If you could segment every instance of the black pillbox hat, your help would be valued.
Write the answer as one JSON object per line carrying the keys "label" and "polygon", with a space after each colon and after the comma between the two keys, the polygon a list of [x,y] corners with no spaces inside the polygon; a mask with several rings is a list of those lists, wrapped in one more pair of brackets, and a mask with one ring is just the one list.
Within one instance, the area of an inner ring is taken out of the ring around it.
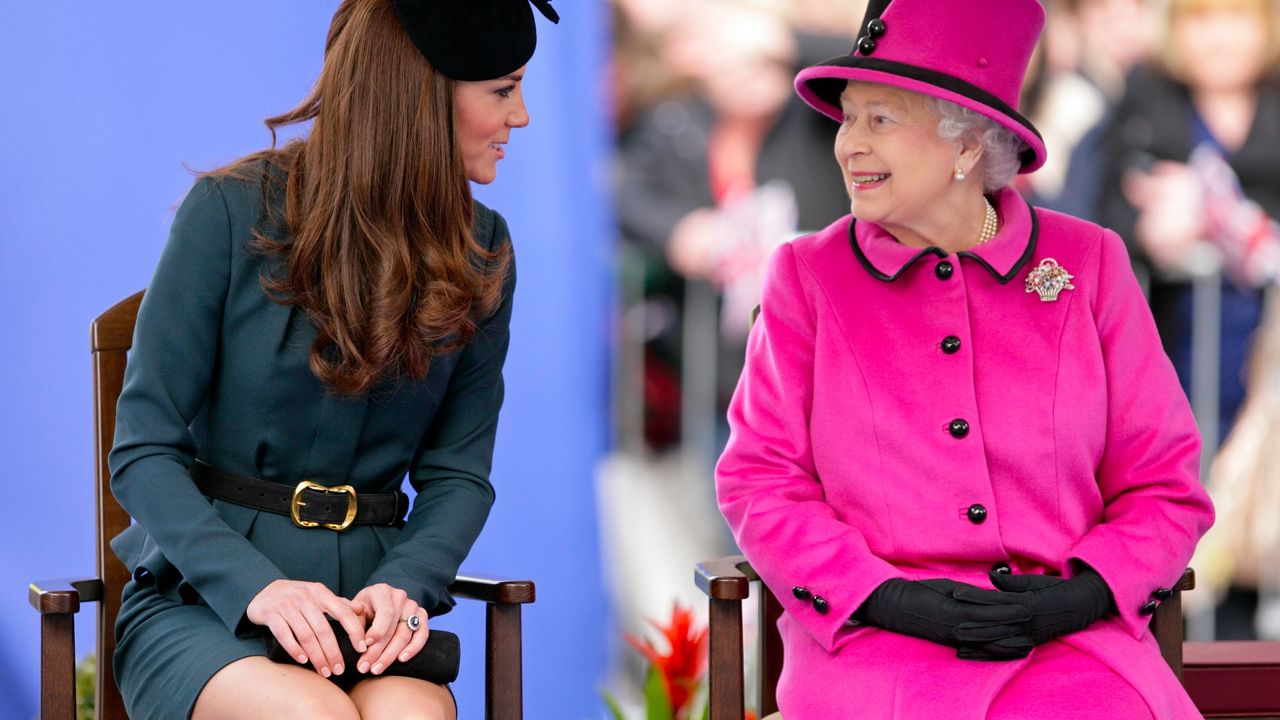
{"label": "black pillbox hat", "polygon": [[431,64],[445,76],[459,81],[479,81],[500,78],[525,65],[532,56],[536,45],[536,28],[530,1],[553,23],[558,23],[559,17],[548,0],[393,0],[395,11],[408,36]]}

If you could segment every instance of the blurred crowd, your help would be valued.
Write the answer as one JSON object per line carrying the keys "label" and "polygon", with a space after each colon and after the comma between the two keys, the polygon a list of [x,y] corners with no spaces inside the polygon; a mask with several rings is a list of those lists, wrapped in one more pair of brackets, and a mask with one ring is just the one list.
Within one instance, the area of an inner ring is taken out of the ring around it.
{"label": "blurred crowd", "polygon": [[[1280,461],[1280,372],[1280,311],[1273,292],[1280,256],[1280,0],[1043,0],[1048,21],[1021,106],[1045,137],[1049,158],[1042,170],[1018,179],[1015,186],[1036,206],[1069,212],[1112,228],[1124,237],[1161,333],[1205,437],[1204,472],[1220,516],[1194,562],[1203,589],[1187,597],[1217,638],[1280,637]],[[799,234],[821,229],[850,210],[832,148],[836,124],[803,106],[790,85],[799,68],[849,51],[864,10],[863,0],[614,0],[615,54],[609,80],[617,133],[616,192],[620,238],[620,335],[616,349],[615,436],[618,452],[656,462],[675,455],[704,479],[700,492],[710,492],[709,470],[725,439],[724,409],[737,378],[764,264],[773,248]],[[706,524],[719,523],[708,502]]]}

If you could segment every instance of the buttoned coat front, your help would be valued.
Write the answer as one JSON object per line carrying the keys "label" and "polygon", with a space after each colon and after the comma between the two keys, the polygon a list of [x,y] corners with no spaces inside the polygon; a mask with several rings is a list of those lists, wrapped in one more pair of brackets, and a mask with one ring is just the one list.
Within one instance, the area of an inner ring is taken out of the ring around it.
{"label": "buttoned coat front", "polygon": [[[1160,655],[1147,623],[1161,592],[1177,580],[1212,519],[1212,508],[1198,481],[1199,435],[1117,235],[1072,217],[1031,208],[1007,188],[996,196],[1003,228],[990,242],[955,255],[903,246],[880,228],[845,217],[823,231],[782,246],[772,258],[742,377],[730,409],[731,436],[716,472],[718,501],[744,553],[785,608],[780,625],[786,656],[777,699],[787,720],[826,718],[983,718],[994,697],[1041,652],[1011,663],[957,660],[954,649],[848,621],[872,590],[887,579],[947,577],[990,588],[986,573],[999,562],[1018,572],[1070,575],[1082,562],[1098,571],[1114,593],[1119,612],[1059,641],[1107,665],[1137,691],[1157,719],[1200,717]],[[1026,287],[1027,275],[1049,258],[1075,277],[1054,301]],[[1055,700],[1088,706],[1087,687]],[[1028,716],[1052,717],[1051,703]]]}

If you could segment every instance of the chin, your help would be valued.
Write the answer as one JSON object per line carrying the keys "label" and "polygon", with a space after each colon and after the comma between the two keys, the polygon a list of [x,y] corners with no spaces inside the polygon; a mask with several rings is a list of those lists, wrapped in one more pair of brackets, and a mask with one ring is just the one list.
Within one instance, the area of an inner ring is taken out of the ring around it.
{"label": "chin", "polygon": [[851,202],[850,207],[850,214],[857,220],[862,222],[878,224],[883,219],[884,213],[877,211],[865,204],[860,207],[857,202]]}

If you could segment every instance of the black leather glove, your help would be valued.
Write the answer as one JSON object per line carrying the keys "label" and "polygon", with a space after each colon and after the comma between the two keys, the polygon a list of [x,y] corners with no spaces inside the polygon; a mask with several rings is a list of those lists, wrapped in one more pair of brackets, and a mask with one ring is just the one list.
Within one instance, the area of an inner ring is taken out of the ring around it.
{"label": "black leather glove", "polygon": [[1031,613],[1028,636],[1037,645],[1057,637],[1085,629],[1114,607],[1114,598],[1109,588],[1099,574],[1091,568],[1086,568],[1083,572],[1068,580],[1058,577],[1033,574],[1021,575],[991,571],[990,576],[991,582],[1001,593],[1002,601],[1027,608]]}
{"label": "black leather glove", "polygon": [[1031,612],[1026,606],[1008,603],[1001,593],[946,579],[914,581],[891,579],[878,586],[853,616],[852,620],[959,649],[957,655],[964,659],[989,660],[1007,660],[1025,657],[1034,645],[1026,635]]}

